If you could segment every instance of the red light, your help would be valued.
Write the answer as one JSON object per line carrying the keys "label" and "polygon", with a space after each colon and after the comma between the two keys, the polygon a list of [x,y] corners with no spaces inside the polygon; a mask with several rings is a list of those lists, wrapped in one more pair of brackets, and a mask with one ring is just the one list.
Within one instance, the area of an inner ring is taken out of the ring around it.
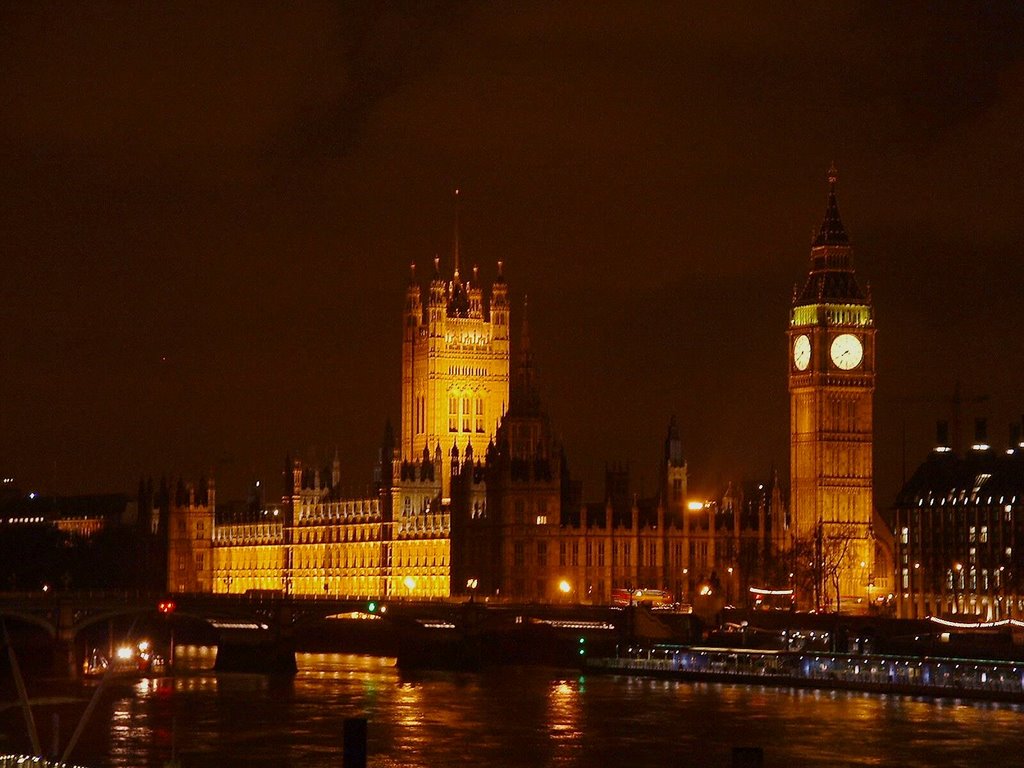
{"label": "red light", "polygon": [[158,611],[164,614],[168,614],[173,613],[176,607],[175,603],[172,601],[161,601],[158,606]]}

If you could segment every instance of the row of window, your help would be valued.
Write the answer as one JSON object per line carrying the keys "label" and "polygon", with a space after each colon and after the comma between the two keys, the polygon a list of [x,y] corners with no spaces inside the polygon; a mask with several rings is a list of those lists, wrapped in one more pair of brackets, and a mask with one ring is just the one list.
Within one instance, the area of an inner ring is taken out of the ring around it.
{"label": "row of window", "polygon": [[380,502],[376,499],[356,499],[336,502],[305,504],[300,508],[298,520],[336,520],[341,521],[347,518],[358,517],[369,515],[376,516],[381,513]]}
{"label": "row of window", "polygon": [[448,373],[453,376],[463,376],[484,377],[488,376],[486,368],[481,368],[465,366],[449,366]]}
{"label": "row of window", "polygon": [[371,542],[379,540],[380,526],[373,524],[363,525],[326,526],[295,528],[295,544],[303,544],[362,542]]}
{"label": "row of window", "polygon": [[[583,548],[584,562],[585,567],[604,567],[606,563],[606,548],[604,542],[594,542],[586,541]],[[581,548],[579,542],[559,541],[559,567],[579,567]],[[658,542],[642,542],[636,545],[637,567],[657,566]],[[631,542],[612,542],[612,566],[632,567],[633,546]],[[515,566],[524,566],[526,559],[526,541],[514,541],[513,546],[513,562]],[[536,554],[535,561],[538,566],[548,566],[548,542],[543,540],[535,542]],[[676,543],[671,550],[675,566],[682,563],[682,543]],[[695,553],[702,553],[706,561],[707,543],[691,543],[691,558]]]}
{"label": "row of window", "polygon": [[467,396],[451,396],[449,400],[449,432],[468,432],[484,433],[484,402],[482,397],[478,396],[474,398]]}

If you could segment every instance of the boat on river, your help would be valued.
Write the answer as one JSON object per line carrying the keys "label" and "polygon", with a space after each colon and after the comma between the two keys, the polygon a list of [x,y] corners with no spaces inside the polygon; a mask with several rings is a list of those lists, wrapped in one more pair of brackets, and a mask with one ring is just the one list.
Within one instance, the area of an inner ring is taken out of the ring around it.
{"label": "boat on river", "polygon": [[94,648],[84,661],[82,672],[85,678],[99,678],[110,674],[127,677],[137,676],[141,677],[164,674],[168,667],[167,660],[162,656],[154,652],[149,641],[143,640],[137,643],[120,645],[109,657]]}

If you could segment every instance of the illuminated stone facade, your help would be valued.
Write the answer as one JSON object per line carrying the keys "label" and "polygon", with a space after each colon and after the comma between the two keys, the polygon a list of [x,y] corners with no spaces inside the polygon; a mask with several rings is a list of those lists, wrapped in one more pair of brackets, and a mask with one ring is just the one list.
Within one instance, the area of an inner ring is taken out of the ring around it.
{"label": "illuminated stone facade", "polygon": [[801,594],[803,604],[814,602],[821,608],[863,610],[888,587],[886,566],[876,562],[876,518],[873,501],[873,396],[875,385],[875,320],[871,297],[861,289],[854,272],[850,242],[838,213],[835,173],[831,170],[825,218],[811,248],[811,267],[803,288],[794,294],[788,331],[791,453],[791,514],[795,545],[801,553],[794,567],[803,570],[805,560],[813,558],[813,594]]}
{"label": "illuminated stone facade", "polygon": [[[403,423],[397,441],[389,428],[382,446],[374,493],[362,498],[346,498],[341,490],[339,459],[323,470],[296,462],[289,468],[290,484],[280,503],[247,510],[243,516],[214,523],[213,504],[201,508],[206,541],[198,541],[199,513],[188,505],[172,505],[172,524],[191,532],[173,541],[167,586],[173,591],[206,591],[240,593],[253,590],[312,595],[384,597],[448,597],[452,592],[452,485],[493,440],[494,433],[509,404],[509,302],[501,265],[489,296],[478,286],[476,268],[471,283],[460,278],[457,236],[451,279],[441,278],[439,262],[426,293],[413,278],[407,290],[403,327]],[[483,510],[487,500],[484,482],[460,489],[459,502]]]}
{"label": "illuminated stone facade", "polygon": [[283,591],[286,559],[285,553],[283,523],[279,520],[275,522],[240,522],[216,525],[212,541],[213,565],[214,570],[212,591],[218,593],[256,591]]}
{"label": "illuminated stone facade", "polygon": [[440,448],[442,498],[450,498],[450,450],[472,446],[480,453],[488,445],[507,407],[509,396],[509,307],[507,286],[501,273],[501,263],[487,303],[477,280],[477,269],[472,282],[464,282],[459,271],[458,241],[456,237],[454,271],[450,281],[442,277],[438,260],[434,261],[434,274],[425,296],[414,274],[406,293],[402,355],[402,422],[399,443],[401,461],[418,462],[424,451],[430,456]]}
{"label": "illuminated stone facade", "polygon": [[[579,485],[570,481],[564,457],[538,396],[525,311],[514,379],[510,381],[509,296],[501,268],[489,294],[459,276],[457,240],[452,278],[442,279],[438,262],[426,291],[414,278],[408,287],[403,315],[402,422],[398,435],[386,429],[372,491],[362,498],[347,498],[340,487],[340,461],[321,468],[290,461],[287,488],[278,504],[250,506],[241,516],[224,514],[215,526],[212,502],[200,508],[206,540],[198,540],[200,510],[184,504],[172,508],[172,527],[182,521],[190,534],[173,542],[168,584],[173,591],[250,592],[380,598],[473,596],[528,601],[612,602],[613,590],[662,589],[676,600],[689,601],[702,589],[711,590],[719,602],[745,603],[747,585],[779,586],[779,576],[768,566],[788,531],[784,497],[777,483],[728,487],[719,497],[692,505],[680,436],[674,420],[668,431],[657,492],[647,499],[631,494],[626,470],[609,470],[604,501],[584,506]],[[174,570],[178,561],[189,564],[191,574]]]}

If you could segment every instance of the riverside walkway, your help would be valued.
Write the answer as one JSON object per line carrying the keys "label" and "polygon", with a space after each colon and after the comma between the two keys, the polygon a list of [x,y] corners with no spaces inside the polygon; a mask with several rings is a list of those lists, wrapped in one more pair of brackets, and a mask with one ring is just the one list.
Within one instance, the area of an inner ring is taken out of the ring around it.
{"label": "riverside walkway", "polygon": [[949,698],[967,698],[1024,703],[1024,662],[989,661],[970,659],[876,655],[847,655],[810,652],[719,648],[656,644],[623,648],[617,657],[586,658],[585,668],[590,672],[644,676],[694,681],[728,682],[751,685],[850,690]]}

